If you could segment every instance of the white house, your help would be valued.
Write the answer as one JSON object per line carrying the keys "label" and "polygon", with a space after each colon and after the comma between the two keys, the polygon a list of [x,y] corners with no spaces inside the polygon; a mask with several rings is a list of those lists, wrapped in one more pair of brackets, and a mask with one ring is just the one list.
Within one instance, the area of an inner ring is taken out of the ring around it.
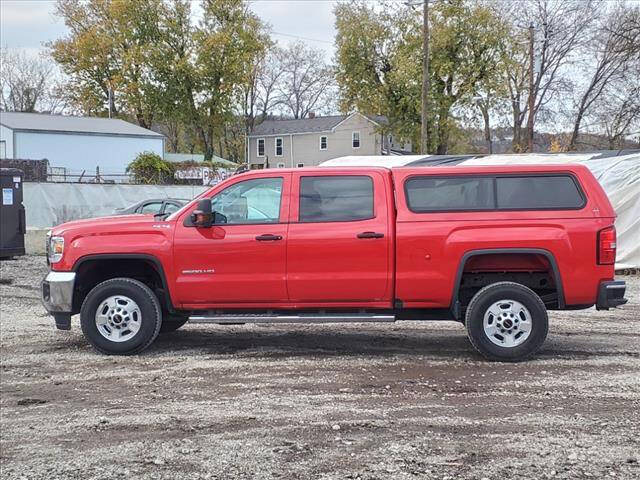
{"label": "white house", "polygon": [[85,171],[94,172],[98,166],[102,174],[123,173],[128,165],[138,153],[146,151],[155,153],[163,157],[165,136],[119,119],[84,117],[15,112],[0,112],[0,158],[40,160],[47,159],[52,167],[65,167],[70,174]]}
{"label": "white house", "polygon": [[317,117],[313,115],[303,119],[269,119],[254,127],[247,139],[247,155],[250,168],[273,168],[314,166],[331,159],[349,155],[384,155],[403,154],[411,152],[411,143],[399,142],[388,128],[388,122],[385,116],[368,116],[356,112],[352,114]]}

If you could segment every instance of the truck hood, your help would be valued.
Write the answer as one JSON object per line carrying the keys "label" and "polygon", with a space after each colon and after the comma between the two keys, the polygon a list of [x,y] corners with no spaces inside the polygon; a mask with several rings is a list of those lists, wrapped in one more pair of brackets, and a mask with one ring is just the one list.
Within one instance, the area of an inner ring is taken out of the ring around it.
{"label": "truck hood", "polygon": [[102,254],[140,254],[149,255],[159,258],[168,253],[171,249],[175,222],[156,220],[151,214],[143,215],[114,216],[74,221],[60,225],[52,229],[51,236],[61,236],[64,240],[64,253],[61,260],[52,265],[52,269],[60,271],[70,271],[80,257],[91,255]]}
{"label": "truck hood", "polygon": [[69,234],[73,235],[86,233],[90,234],[111,233],[116,233],[124,231],[152,228],[153,224],[161,224],[168,225],[163,228],[170,228],[168,222],[157,220],[150,214],[135,214],[133,215],[124,215],[103,217],[71,221],[62,224],[52,228],[51,232],[53,236],[63,236]]}

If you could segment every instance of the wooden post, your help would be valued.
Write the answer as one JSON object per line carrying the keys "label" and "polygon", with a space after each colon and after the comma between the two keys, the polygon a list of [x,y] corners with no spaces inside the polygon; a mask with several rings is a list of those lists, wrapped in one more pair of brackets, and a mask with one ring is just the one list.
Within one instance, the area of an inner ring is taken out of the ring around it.
{"label": "wooden post", "polygon": [[535,32],[533,22],[529,27],[529,103],[529,107],[527,127],[528,135],[528,151],[533,154],[534,144],[534,111],[535,105],[534,82],[534,34]]}

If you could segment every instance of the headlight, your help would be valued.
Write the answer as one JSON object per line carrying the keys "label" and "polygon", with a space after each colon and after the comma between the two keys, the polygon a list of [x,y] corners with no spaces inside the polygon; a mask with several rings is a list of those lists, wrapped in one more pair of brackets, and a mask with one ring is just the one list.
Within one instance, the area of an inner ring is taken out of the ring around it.
{"label": "headlight", "polygon": [[64,251],[64,238],[57,236],[53,236],[49,238],[48,258],[50,263],[57,263],[62,259]]}

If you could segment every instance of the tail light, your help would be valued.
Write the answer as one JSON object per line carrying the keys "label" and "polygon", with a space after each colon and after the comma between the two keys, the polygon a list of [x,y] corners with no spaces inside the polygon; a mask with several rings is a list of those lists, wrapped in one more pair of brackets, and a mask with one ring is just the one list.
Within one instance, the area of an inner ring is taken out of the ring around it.
{"label": "tail light", "polygon": [[605,265],[615,264],[616,255],[616,231],[614,226],[603,229],[598,232],[597,259],[598,264]]}

